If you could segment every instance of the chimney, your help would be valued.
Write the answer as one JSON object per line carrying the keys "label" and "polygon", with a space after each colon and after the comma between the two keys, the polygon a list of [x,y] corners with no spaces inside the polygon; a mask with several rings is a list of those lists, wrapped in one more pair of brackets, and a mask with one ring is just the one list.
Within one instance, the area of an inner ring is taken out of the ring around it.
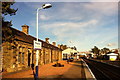
{"label": "chimney", "polygon": [[63,49],[63,45],[62,44],[60,45],[61,49]]}
{"label": "chimney", "polygon": [[56,46],[56,42],[52,42],[52,45]]}
{"label": "chimney", "polygon": [[60,44],[58,44],[58,48],[61,48]]}
{"label": "chimney", "polygon": [[28,34],[29,28],[29,26],[27,25],[23,25],[22,28],[22,32],[25,32],[23,33]]}
{"label": "chimney", "polygon": [[49,43],[49,38],[45,38],[45,42]]}

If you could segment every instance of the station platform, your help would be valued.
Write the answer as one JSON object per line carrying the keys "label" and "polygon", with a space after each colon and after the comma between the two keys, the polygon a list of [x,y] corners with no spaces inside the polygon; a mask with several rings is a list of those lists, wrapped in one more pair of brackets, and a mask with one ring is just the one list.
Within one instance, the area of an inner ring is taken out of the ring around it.
{"label": "station platform", "polygon": [[[45,79],[43,80],[48,80],[48,79],[52,80],[56,79],[57,80],[63,80],[63,79],[67,80],[71,79],[69,80],[82,80],[80,79],[84,80],[82,79],[87,80],[96,80],[95,76],[93,74],[85,62],[81,59],[77,60],[76,60],[72,62],[67,63],[67,61],[61,60],[63,61],[58,61],[58,63],[63,64],[61,65],[65,65],[61,67],[55,67],[53,66],[56,62],[52,63],[39,66],[39,71],[38,78],[40,78],[40,80]],[[32,78],[30,79],[34,78],[33,70],[31,69],[28,70],[20,72],[17,73],[17,72],[13,74],[13,73],[8,75],[4,75],[3,73],[3,80],[5,79],[7,80],[9,78],[18,78],[16,79],[21,78]]]}

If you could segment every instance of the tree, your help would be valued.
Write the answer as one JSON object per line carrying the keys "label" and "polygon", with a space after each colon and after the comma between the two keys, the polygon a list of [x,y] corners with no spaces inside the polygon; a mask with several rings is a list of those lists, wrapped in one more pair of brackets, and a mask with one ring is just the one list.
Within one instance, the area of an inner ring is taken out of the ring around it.
{"label": "tree", "polygon": [[109,51],[110,53],[110,49],[108,48],[103,48],[104,53],[107,54]]}
{"label": "tree", "polygon": [[97,55],[99,55],[100,48],[99,50],[95,45],[93,49],[92,47],[92,52]]}
{"label": "tree", "polygon": [[76,46],[72,47],[75,49],[73,50],[77,50]]}
{"label": "tree", "polygon": [[2,2],[2,41],[10,41],[10,43],[12,39],[14,36],[14,32],[8,27],[12,26],[12,22],[10,21],[6,21],[4,20],[6,15],[10,15],[11,16],[16,14],[16,11],[19,9],[15,9],[17,10],[11,8],[11,6],[16,2]]}
{"label": "tree", "polygon": [[114,53],[118,53],[118,51],[119,50],[115,49]]}
{"label": "tree", "polygon": [[17,10],[11,8],[11,4],[12,5],[16,2],[2,2],[2,12],[3,16],[10,14],[9,15],[11,16],[16,14],[16,11],[19,9],[15,9]]}
{"label": "tree", "polygon": [[11,21],[9,22],[10,21],[5,21],[4,19],[5,15],[9,15],[8,14],[11,16],[16,14],[16,11],[19,9],[15,9],[17,10],[11,8],[11,4],[12,5],[16,2],[2,2],[2,25],[6,25],[4,26],[8,27],[12,26]]}

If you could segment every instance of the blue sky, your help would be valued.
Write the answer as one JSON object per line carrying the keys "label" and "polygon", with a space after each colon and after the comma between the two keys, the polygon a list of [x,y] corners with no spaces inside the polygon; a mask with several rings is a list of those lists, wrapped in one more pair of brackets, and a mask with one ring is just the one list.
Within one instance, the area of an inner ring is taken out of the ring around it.
{"label": "blue sky", "polygon": [[[79,51],[87,51],[96,46],[101,49],[102,48],[106,47],[109,48],[118,48],[118,3],[116,2],[50,2],[52,4],[52,8],[46,9],[39,11],[39,38],[43,40],[47,37],[51,38],[50,39],[50,43],[54,42],[53,41],[57,42],[57,44],[65,44],[69,46],[76,46]],[[47,3],[49,2],[16,2],[12,7],[13,8],[18,8],[16,15],[12,16],[5,16],[5,19],[8,20],[12,20],[13,26],[11,26],[17,29],[22,31],[21,26],[25,24],[30,26],[29,31],[30,29],[29,34],[33,36],[36,36],[36,9],[42,6],[42,4]]]}

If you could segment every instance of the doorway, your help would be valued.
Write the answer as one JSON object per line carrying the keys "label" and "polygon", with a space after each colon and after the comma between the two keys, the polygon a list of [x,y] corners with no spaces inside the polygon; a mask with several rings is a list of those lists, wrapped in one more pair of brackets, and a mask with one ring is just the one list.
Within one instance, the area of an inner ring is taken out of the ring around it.
{"label": "doorway", "polygon": [[30,60],[31,54],[31,52],[30,54],[28,50],[28,65],[30,68],[30,61],[31,59]]}

